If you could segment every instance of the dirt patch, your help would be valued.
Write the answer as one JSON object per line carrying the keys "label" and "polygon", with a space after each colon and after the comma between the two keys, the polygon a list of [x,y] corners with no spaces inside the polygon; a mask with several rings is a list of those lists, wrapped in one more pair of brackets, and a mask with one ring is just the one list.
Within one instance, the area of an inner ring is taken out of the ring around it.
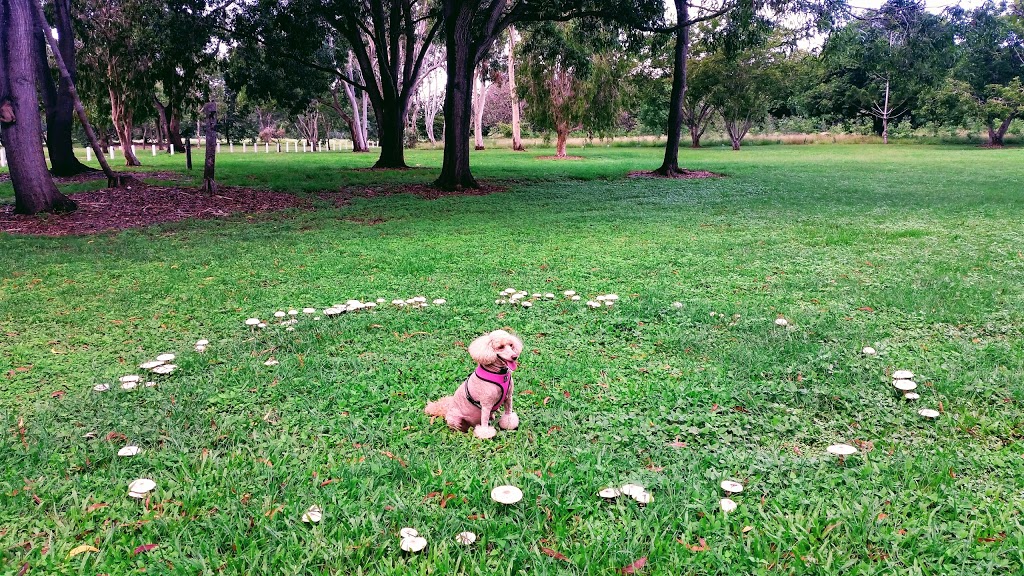
{"label": "dirt patch", "polygon": [[724,178],[724,175],[704,170],[683,170],[675,176],[664,176],[651,171],[633,171],[628,173],[628,178],[653,178],[690,179],[719,178]]}
{"label": "dirt patch", "polygon": [[[0,231],[15,234],[51,236],[81,235],[143,227],[193,218],[200,219],[223,218],[235,213],[262,213],[298,207],[303,208],[311,206],[309,201],[290,194],[255,190],[248,188],[222,186],[212,198],[196,188],[155,186],[143,184],[120,189],[106,189],[69,195],[79,206],[75,212],[64,215],[49,214],[33,216],[14,214],[14,204],[0,205]],[[153,173],[143,173],[143,177],[155,177]]]}
{"label": "dirt patch", "polygon": [[[127,172],[115,170],[115,174],[133,177],[137,179],[163,180],[175,182],[180,181],[185,181],[181,173],[177,172],[163,171],[141,172]],[[74,184],[93,181],[105,181],[106,177],[102,171],[98,170],[65,177],[53,177],[54,182],[61,185],[68,184]],[[0,183],[6,182],[10,180],[10,173],[2,173],[0,176]]]}
{"label": "dirt patch", "polygon": [[538,156],[534,159],[543,160],[584,160],[585,158],[581,156],[567,155],[562,157],[554,155],[548,155],[544,156]]}

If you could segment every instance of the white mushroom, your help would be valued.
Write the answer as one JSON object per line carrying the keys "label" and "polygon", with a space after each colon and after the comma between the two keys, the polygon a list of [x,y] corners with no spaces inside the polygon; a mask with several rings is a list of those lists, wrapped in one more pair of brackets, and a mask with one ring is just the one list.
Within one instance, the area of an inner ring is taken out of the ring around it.
{"label": "white mushroom", "polygon": [[172,353],[165,353],[157,356],[155,359],[162,362],[170,362],[174,360],[176,356]]}
{"label": "white mushroom", "polygon": [[477,540],[477,536],[475,533],[468,531],[463,531],[455,536],[455,541],[459,544],[466,546],[470,546]]}
{"label": "white mushroom", "polygon": [[286,316],[286,312],[282,311],[277,311],[274,313],[274,317],[277,318],[282,318]]}
{"label": "white mushroom", "polygon": [[600,490],[598,494],[601,498],[608,500],[612,500],[622,495],[622,493],[620,489],[613,487],[608,487]]}
{"label": "white mushroom", "polygon": [[279,363],[276,359],[272,358],[269,359],[264,362],[265,367],[266,366],[274,366],[279,364]]}
{"label": "white mushroom", "polygon": [[592,301],[588,301],[587,304],[589,307],[594,309],[599,308],[602,306],[600,302]]}
{"label": "white mushroom", "polygon": [[178,367],[173,364],[164,364],[153,369],[152,372],[156,374],[166,375],[171,373]]}
{"label": "white mushroom", "polygon": [[841,443],[828,446],[826,451],[842,458],[856,453],[858,450],[854,447],[850,445]]}
{"label": "white mushroom", "polygon": [[400,546],[403,551],[410,553],[418,553],[425,549],[427,545],[427,541],[425,538],[417,536],[407,538],[403,538],[400,543]]}
{"label": "white mushroom", "polygon": [[122,448],[118,451],[117,455],[120,457],[129,457],[134,456],[138,454],[142,451],[138,446],[130,445]]}
{"label": "white mushroom", "polygon": [[728,480],[723,480],[720,485],[723,491],[729,494],[737,494],[742,492],[743,488],[742,484],[734,481]]}
{"label": "white mushroom", "polygon": [[573,290],[567,290],[563,292],[564,295],[568,297],[571,297],[576,295],[576,292]]}
{"label": "white mushroom", "polygon": [[643,491],[631,497],[640,505],[645,506],[653,501],[653,495],[649,492]]}
{"label": "white mushroom", "polygon": [[130,383],[134,382],[135,383],[139,382],[140,378],[138,375],[127,375],[119,378],[119,381],[123,383]]}
{"label": "white mushroom", "polygon": [[303,314],[316,314],[316,308],[303,308],[302,311]]}
{"label": "white mushroom", "polygon": [[245,321],[245,325],[252,327],[255,326],[259,325],[261,322],[259,318],[250,318]]}
{"label": "white mushroom", "polygon": [[862,353],[866,356],[871,356],[877,354],[876,350],[873,347],[867,346],[862,349]]}
{"label": "white mushroom", "polygon": [[919,415],[927,419],[931,419],[933,420],[938,418],[940,414],[937,410],[925,408],[918,410]]}
{"label": "white mushroom", "polygon": [[291,309],[288,311],[288,315],[293,316],[298,315],[299,311],[295,309]]}
{"label": "white mushroom", "polygon": [[730,513],[736,510],[738,506],[736,502],[729,498],[722,498],[720,501],[720,506],[721,510],[725,513]]}
{"label": "white mushroom", "polygon": [[124,390],[132,390],[136,388],[139,384],[136,380],[132,382],[125,382],[121,384],[121,388]]}
{"label": "white mushroom", "polygon": [[620,297],[616,294],[608,294],[604,296],[606,300],[617,301]]}
{"label": "white mushroom", "polygon": [[491,491],[491,498],[497,502],[508,505],[518,503],[523,497],[523,493],[518,487],[507,485],[502,486],[498,486]]}
{"label": "white mushroom", "polygon": [[555,297],[556,296],[552,293],[547,293],[543,296],[547,299],[554,299]]}
{"label": "white mushroom", "polygon": [[195,345],[198,346],[207,346],[209,343],[209,341],[205,339],[201,339],[197,341]]}
{"label": "white mushroom", "polygon": [[263,322],[261,322],[257,324],[258,329],[259,328],[266,328],[267,326],[267,324]]}
{"label": "white mushroom", "polygon": [[904,394],[904,399],[910,401],[918,400],[920,397],[919,393],[913,392],[908,392]]}
{"label": "white mushroom", "polygon": [[157,383],[153,381],[147,381],[144,386],[148,388],[155,387],[157,386]]}
{"label": "white mushroom", "polygon": [[620,489],[621,493],[632,498],[635,498],[637,494],[645,492],[645,488],[639,484],[628,483],[623,485]]}
{"label": "white mushroom", "polygon": [[682,308],[683,306],[682,302],[677,301],[672,303],[672,306],[676,308]]}
{"label": "white mushroom", "polygon": [[147,478],[140,478],[142,479],[137,479],[131,482],[128,487],[129,495],[136,498],[142,498],[147,493],[151,491],[156,487],[156,483],[152,480]]}
{"label": "white mushroom", "polygon": [[774,321],[777,326],[784,327],[788,325],[789,323],[787,319],[783,318],[778,318]]}
{"label": "white mushroom", "polygon": [[914,378],[914,372],[907,370],[897,370],[892,374],[893,380],[900,380],[902,379],[909,380]]}
{"label": "white mushroom", "polygon": [[319,523],[322,518],[322,509],[316,505],[312,505],[308,510],[304,512],[301,518],[304,523]]}
{"label": "white mushroom", "polygon": [[604,302],[605,306],[609,306],[607,307],[613,306],[614,302],[610,300],[607,300]]}
{"label": "white mushroom", "polygon": [[599,295],[595,297],[596,302],[597,301],[602,302],[606,300],[606,296],[604,295]]}
{"label": "white mushroom", "polygon": [[404,539],[405,538],[420,536],[417,530],[413,528],[409,527],[404,527],[399,531],[399,536]]}
{"label": "white mushroom", "polygon": [[376,303],[385,303],[386,301],[386,299],[384,298],[378,298],[374,301],[376,301]]}
{"label": "white mushroom", "polygon": [[530,301],[522,301],[521,304],[522,307],[527,308],[532,307],[533,303]]}
{"label": "white mushroom", "polygon": [[438,298],[433,300],[433,304],[436,305],[442,305],[446,304],[446,300],[442,298]]}
{"label": "white mushroom", "polygon": [[165,362],[158,360],[148,361],[143,363],[139,365],[139,368],[147,370],[150,370],[165,363]]}
{"label": "white mushroom", "polygon": [[107,384],[98,384],[93,387],[93,391],[98,392],[104,392],[109,390],[111,385]]}
{"label": "white mushroom", "polygon": [[908,392],[916,389],[917,385],[914,381],[910,380],[903,379],[899,380],[895,380],[892,385],[897,389],[904,392]]}
{"label": "white mushroom", "polygon": [[570,297],[570,300],[574,301],[578,301],[582,299],[581,298],[579,295],[574,295]]}

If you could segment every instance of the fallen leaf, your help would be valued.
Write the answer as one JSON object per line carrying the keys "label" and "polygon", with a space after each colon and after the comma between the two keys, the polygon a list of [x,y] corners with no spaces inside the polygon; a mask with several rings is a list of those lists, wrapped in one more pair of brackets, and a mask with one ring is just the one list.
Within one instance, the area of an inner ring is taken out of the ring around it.
{"label": "fallen leaf", "polygon": [[455,497],[455,494],[450,493],[441,498],[440,505],[441,508],[445,508],[448,501]]}
{"label": "fallen leaf", "polygon": [[547,432],[549,435],[562,429],[560,426],[555,425],[550,427]]}
{"label": "fallen leaf", "polygon": [[332,483],[340,481],[337,479],[328,479],[326,480],[325,480],[319,484],[320,487],[324,487]]}
{"label": "fallen leaf", "polygon": [[267,518],[273,518],[276,514],[284,509],[284,508],[283,504],[271,510],[268,510],[268,511],[264,513]]}
{"label": "fallen leaf", "polygon": [[71,550],[68,557],[73,557],[86,552],[99,552],[98,548],[90,545],[80,545]]}
{"label": "fallen leaf", "polygon": [[993,537],[978,537],[977,540],[980,543],[987,543],[1000,542],[1006,538],[1006,532],[1001,532]]}
{"label": "fallen leaf", "polygon": [[112,441],[116,440],[121,441],[128,439],[125,435],[115,431],[111,431],[104,437],[108,441]]}
{"label": "fallen leaf", "polygon": [[30,563],[24,563],[21,567],[17,574],[17,576],[24,576],[28,571],[30,567]]}
{"label": "fallen leaf", "polygon": [[859,311],[869,312],[873,312],[874,311],[873,308],[867,306],[863,306],[858,308]]}
{"label": "fallen leaf", "polygon": [[570,398],[570,392],[568,391],[563,391],[563,394],[566,399]]}
{"label": "fallen leaf", "polygon": [[695,552],[702,552],[708,550],[709,548],[704,538],[698,536],[698,544],[692,545],[687,543],[680,539],[677,539],[677,542],[687,547],[690,551]]}
{"label": "fallen leaf", "polygon": [[473,515],[466,516],[468,520],[473,520],[484,519],[487,517],[483,514],[473,514]]}
{"label": "fallen leaf", "polygon": [[567,562],[572,562],[566,556],[552,549],[544,547],[540,547],[540,551],[546,555],[559,560]]}
{"label": "fallen leaf", "polygon": [[753,530],[754,529],[753,526],[751,526],[747,525],[749,526],[744,526],[742,530],[740,531],[744,534],[745,534]]}
{"label": "fallen leaf", "polygon": [[146,544],[136,547],[133,552],[133,555],[139,555],[137,554],[148,552],[158,547],[158,544]]}
{"label": "fallen leaf", "polygon": [[406,462],[392,453],[388,451],[381,451],[381,455],[382,454],[391,459],[396,461],[403,467],[407,466]]}
{"label": "fallen leaf", "polygon": [[736,412],[745,413],[749,414],[750,412],[748,409],[743,406],[739,405],[732,407],[732,410]]}
{"label": "fallen leaf", "polygon": [[86,513],[90,513],[96,510],[107,507],[108,503],[100,502],[99,503],[95,503],[91,505],[86,508]]}
{"label": "fallen leaf", "polygon": [[627,574],[632,574],[634,573],[645,565],[647,561],[647,557],[641,557],[632,563],[620,569],[620,573]]}
{"label": "fallen leaf", "polygon": [[56,398],[58,399],[62,398],[65,394],[65,390],[56,390],[58,391],[54,391],[51,395],[52,398]]}
{"label": "fallen leaf", "polygon": [[842,524],[840,523],[842,522],[836,522],[836,523],[828,525],[824,530],[821,535],[822,539],[823,538],[834,529]]}
{"label": "fallen leaf", "polygon": [[677,440],[668,444],[669,447],[680,448],[684,448],[687,446],[686,442],[682,442],[678,440]]}
{"label": "fallen leaf", "polygon": [[888,517],[888,514],[884,513],[885,512],[880,512],[877,517],[877,520],[881,521]]}
{"label": "fallen leaf", "polygon": [[423,498],[424,503],[427,500],[437,497],[441,495],[441,492],[434,491],[429,493]]}
{"label": "fallen leaf", "polygon": [[545,397],[543,401],[543,405],[547,405],[551,398],[550,396],[546,397]]}

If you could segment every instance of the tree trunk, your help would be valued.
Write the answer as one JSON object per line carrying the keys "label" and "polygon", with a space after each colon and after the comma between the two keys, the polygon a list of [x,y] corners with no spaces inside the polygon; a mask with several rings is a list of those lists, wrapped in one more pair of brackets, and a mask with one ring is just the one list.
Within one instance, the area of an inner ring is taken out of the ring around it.
{"label": "tree trunk", "polygon": [[217,106],[215,102],[211,101],[206,104],[203,109],[203,113],[205,117],[205,139],[206,143],[204,173],[204,189],[208,195],[214,195],[217,189],[217,185],[215,179],[215,169],[216,141],[217,137],[216,126],[216,120]]}
{"label": "tree trunk", "polygon": [[[689,26],[682,26],[676,30],[676,39],[674,51],[673,74],[665,153],[662,165],[654,173],[664,176],[674,177],[686,171],[680,169],[678,159],[682,125],[683,108],[686,90],[687,62],[689,46]],[[674,0],[677,17],[677,23],[682,24],[688,20],[688,7],[687,0]]]}
{"label": "tree trunk", "polygon": [[404,158],[404,132],[405,116],[401,104],[394,99],[388,99],[380,107],[380,111],[377,115],[379,145],[381,150],[380,157],[373,166],[378,169],[407,168]]}
{"label": "tree trunk", "polygon": [[128,109],[128,106],[121,95],[117,93],[111,86],[108,90],[111,106],[111,119],[121,147],[126,166],[139,166],[141,164],[131,148],[132,143],[131,136],[132,124],[131,113]]}
{"label": "tree trunk", "polygon": [[482,73],[477,72],[473,87],[474,96],[473,101],[473,110],[474,136],[475,150],[485,150],[482,132],[482,118],[485,110],[486,102],[491,86],[486,81]]}
{"label": "tree trunk", "polygon": [[1000,124],[997,129],[991,122],[988,126],[989,146],[998,147],[1004,146],[1004,139],[1010,125],[1017,115],[1010,113]]}
{"label": "tree trunk", "polygon": [[444,2],[447,70],[446,91],[443,111],[445,120],[443,161],[441,173],[433,185],[443,190],[452,191],[467,188],[480,188],[470,171],[469,140],[471,116],[472,84],[476,55],[471,48],[470,27],[472,20],[472,8],[464,3]]}
{"label": "tree trunk", "polygon": [[11,180],[15,195],[15,212],[25,214],[48,212],[66,213],[77,209],[76,203],[58,191],[47,169],[44,155],[36,86],[36,74],[37,56],[33,53],[38,46],[34,41],[36,25],[32,3],[36,0],[0,0],[0,96],[0,139],[7,152]]}
{"label": "tree trunk", "polygon": [[418,111],[418,105],[414,102],[409,106],[409,110],[407,114],[408,119],[405,131],[406,140],[405,143],[406,147],[411,149],[416,147],[418,140],[418,129],[417,125]]}
{"label": "tree trunk", "polygon": [[559,125],[556,129],[556,156],[559,158],[566,158],[566,144],[569,131],[567,125]]}
{"label": "tree trunk", "polygon": [[511,122],[512,136],[512,149],[515,151],[521,151],[525,150],[521,140],[520,103],[516,88],[515,77],[514,55],[515,39],[515,28],[510,26],[508,30],[509,36],[509,49],[507,70],[512,112]]}
{"label": "tree trunk", "polygon": [[169,103],[166,112],[168,116],[167,132],[167,136],[169,144],[174,146],[176,150],[184,150],[186,147],[180,133],[180,124],[179,111],[173,107],[173,103]]}
{"label": "tree trunk", "polygon": [[691,148],[695,149],[700,148],[700,140],[702,136],[703,131],[699,130],[699,126],[694,125],[690,127],[691,143]]}
{"label": "tree trunk", "polygon": [[[51,168],[50,172],[55,176],[70,176],[97,170],[80,162],[75,155],[73,138],[74,102],[67,83],[60,75],[55,87],[46,55],[46,40],[43,34],[50,29],[48,22],[37,22],[35,27],[38,45],[36,53],[38,65],[37,78],[43,98],[46,120],[47,137],[46,142]],[[71,24],[69,0],[54,0],[55,22],[59,34],[58,45],[73,82],[76,74],[74,38]]]}
{"label": "tree trunk", "polygon": [[167,112],[166,108],[154,94],[153,99],[153,103],[157,113],[158,141],[158,148],[162,150],[169,150],[169,146],[165,147],[164,142],[164,138],[167,138],[169,144],[170,139],[169,136]]}

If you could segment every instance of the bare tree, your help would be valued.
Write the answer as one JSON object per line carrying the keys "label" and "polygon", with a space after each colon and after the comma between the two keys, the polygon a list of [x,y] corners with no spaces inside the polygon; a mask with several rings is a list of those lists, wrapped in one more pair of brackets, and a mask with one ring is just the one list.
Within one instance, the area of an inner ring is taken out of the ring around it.
{"label": "bare tree", "polygon": [[319,126],[322,119],[322,113],[320,112],[318,103],[313,102],[304,114],[299,114],[296,118],[296,125],[305,140],[309,143],[313,150],[317,150],[319,145]]}

